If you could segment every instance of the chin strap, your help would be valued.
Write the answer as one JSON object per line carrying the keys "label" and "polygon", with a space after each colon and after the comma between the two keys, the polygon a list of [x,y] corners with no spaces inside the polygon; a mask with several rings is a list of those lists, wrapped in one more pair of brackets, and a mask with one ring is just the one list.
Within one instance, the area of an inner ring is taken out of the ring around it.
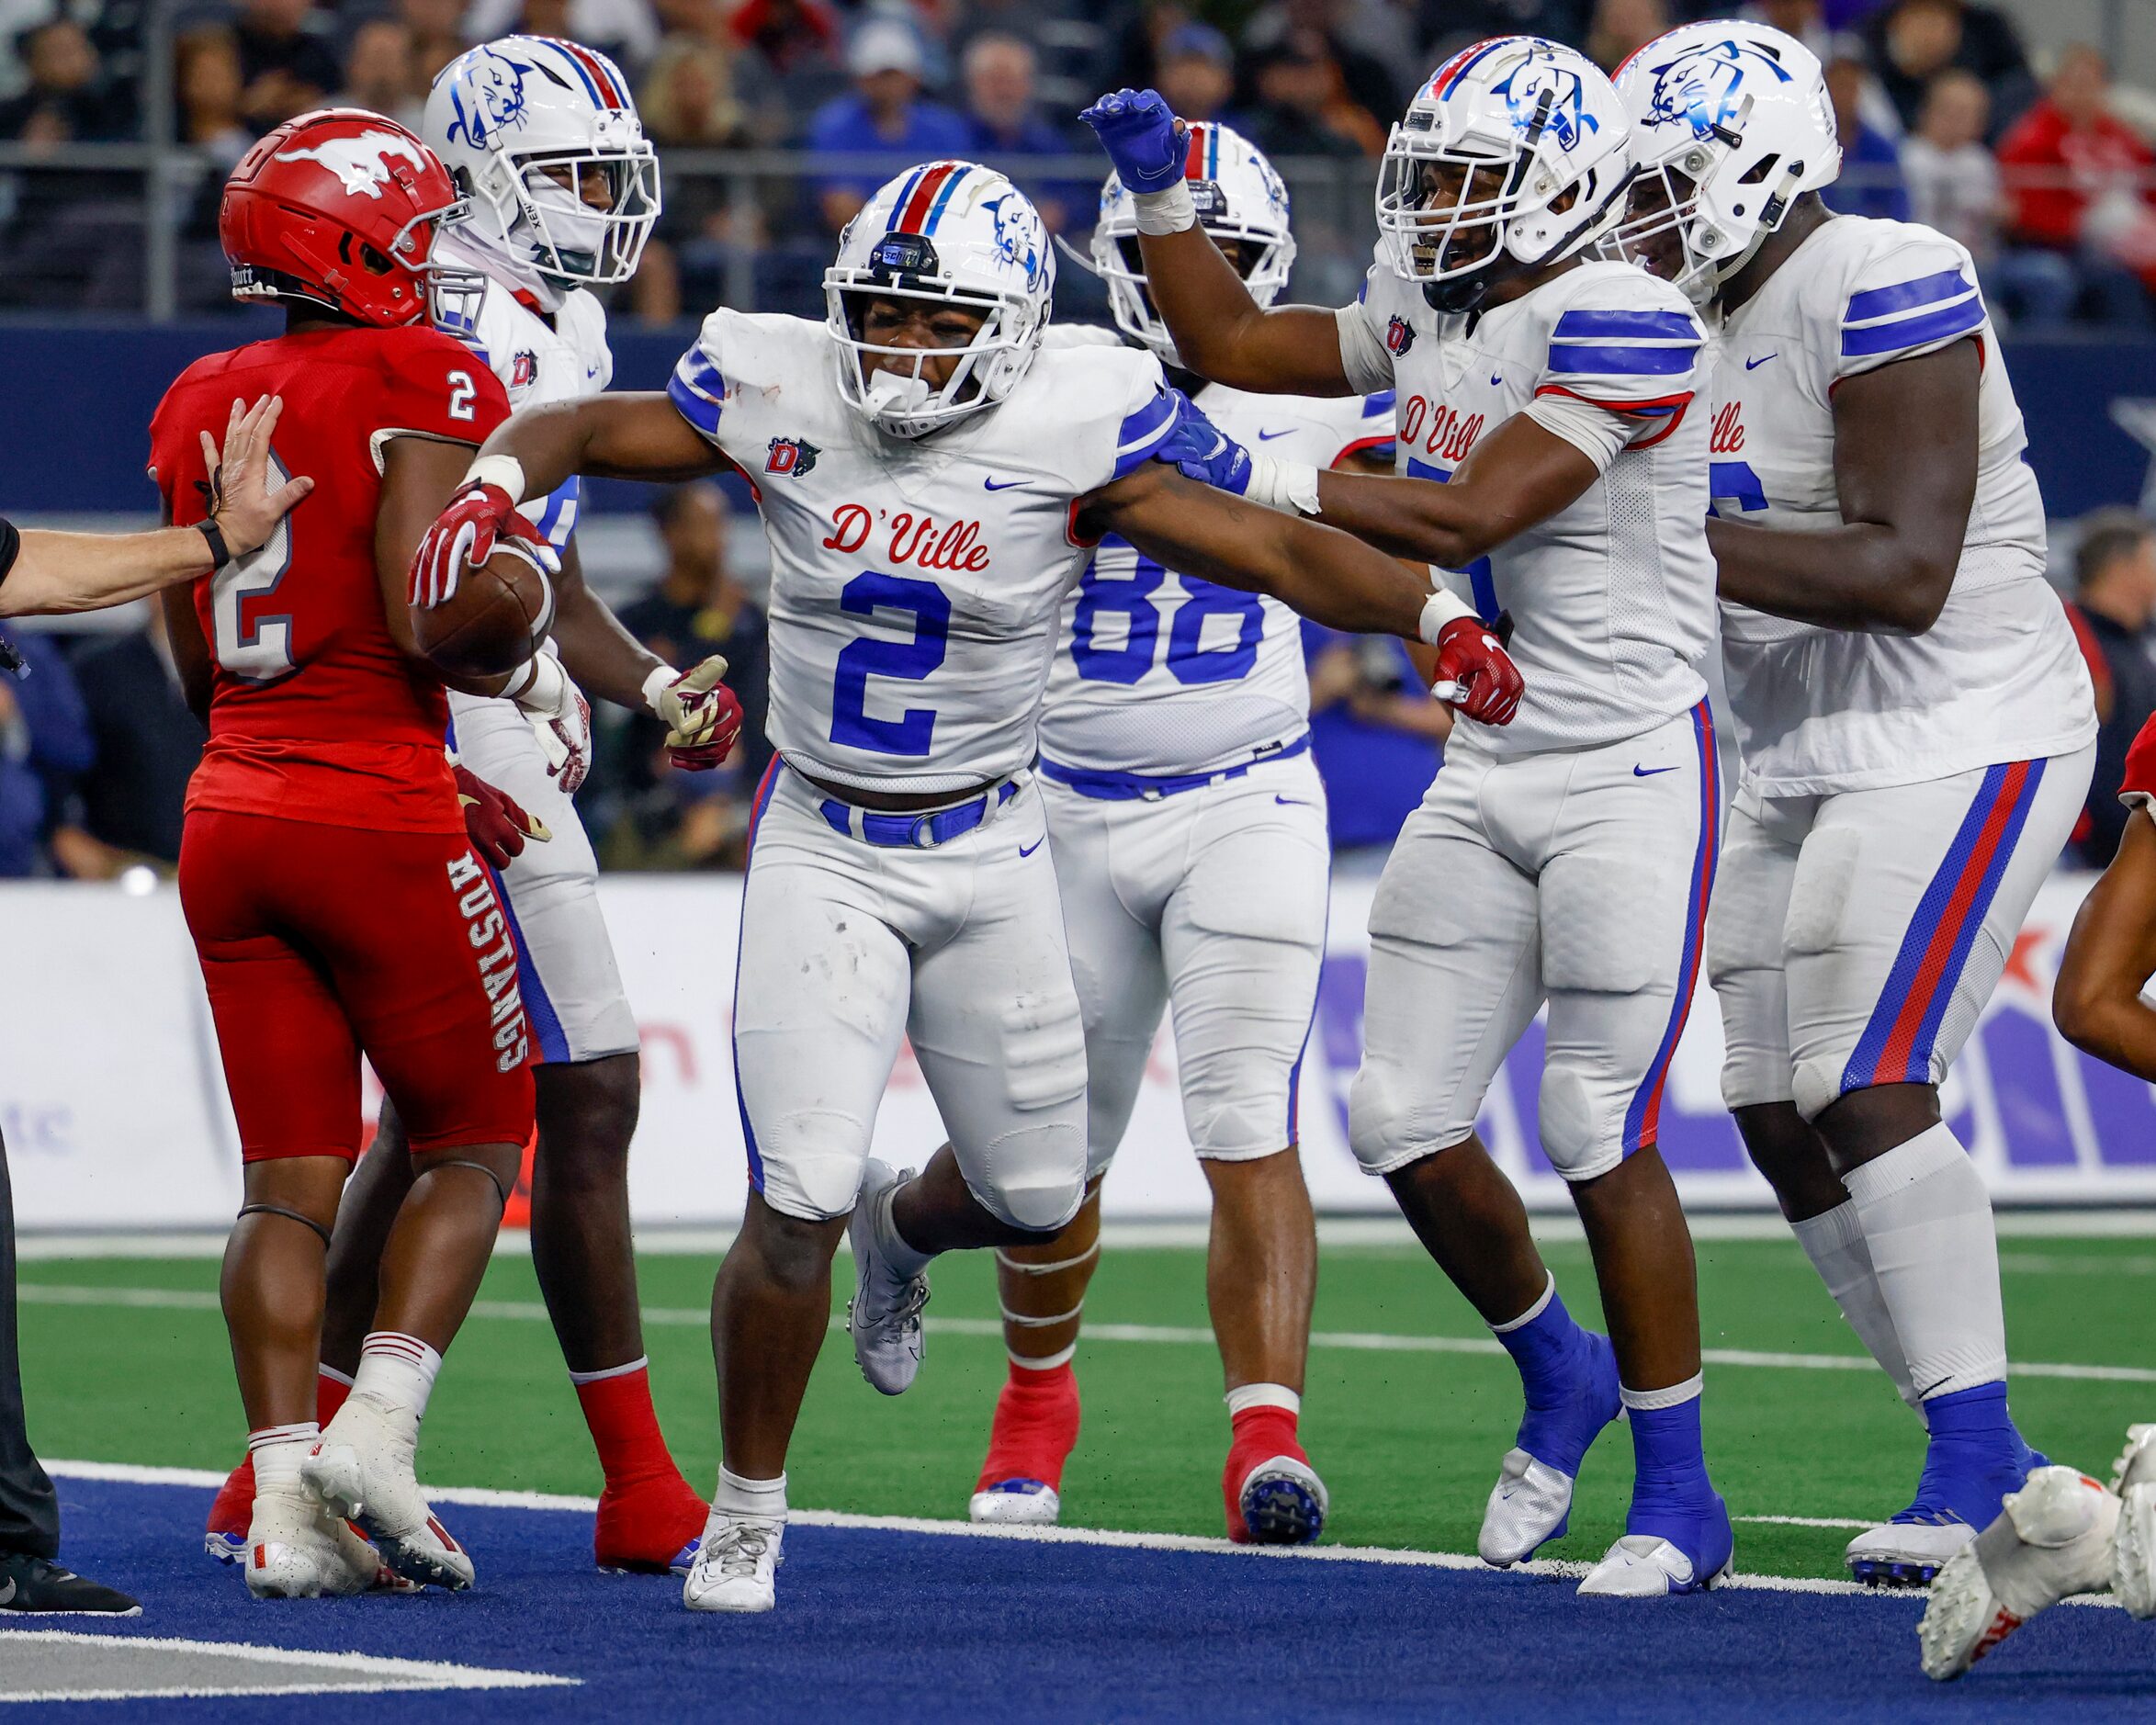
{"label": "chin strap", "polygon": [[320,1237],[326,1250],[332,1244],[332,1233],[311,1218],[297,1211],[280,1205],[265,1202],[250,1202],[243,1205],[237,1213],[241,1219],[252,1214],[265,1214],[277,1216],[299,1223]]}

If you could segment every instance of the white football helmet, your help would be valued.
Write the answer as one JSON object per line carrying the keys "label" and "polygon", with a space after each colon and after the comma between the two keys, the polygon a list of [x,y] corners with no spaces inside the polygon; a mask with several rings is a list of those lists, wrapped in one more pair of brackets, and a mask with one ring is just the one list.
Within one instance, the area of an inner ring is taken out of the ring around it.
{"label": "white football helmet", "polygon": [[1797,39],[1765,25],[1711,20],[1671,30],[1637,51],[1619,70],[1615,84],[1632,125],[1635,174],[1628,216],[1604,247],[1671,279],[1697,304],[1705,305],[1783,221],[1798,195],[1834,182],[1842,160],[1832,105],[1819,59]]}
{"label": "white football helmet", "polygon": [[[576,42],[515,34],[471,49],[452,62],[435,78],[424,106],[421,132],[473,202],[469,231],[554,282],[571,286],[618,283],[633,276],[661,205],[658,161],[645,136],[626,78],[608,58]],[[613,198],[604,210],[585,202],[577,188],[594,166],[604,175]]]}
{"label": "white football helmet", "polygon": [[1389,135],[1377,188],[1376,220],[1394,267],[1402,278],[1420,283],[1432,308],[1450,312],[1471,310],[1498,280],[1567,258],[1588,246],[1620,218],[1629,168],[1626,118],[1608,78],[1580,52],[1538,37],[1493,38],[1467,48],[1444,63],[1417,93]]}
{"label": "white football helmet", "polygon": [[[1285,288],[1297,249],[1290,229],[1290,199],[1285,186],[1263,153],[1236,130],[1216,122],[1191,123],[1185,174],[1202,228],[1218,242],[1239,244],[1241,272],[1254,300],[1269,308]],[[1112,174],[1104,184],[1090,248],[1095,271],[1106,281],[1115,326],[1173,367],[1181,365],[1172,338],[1151,302],[1138,244],[1135,206],[1118,175]]]}
{"label": "white football helmet", "polygon": [[[975,163],[949,159],[922,164],[895,177],[877,191],[841,233],[837,258],[824,276],[829,327],[840,348],[840,389],[847,401],[886,433],[919,438],[996,404],[1010,395],[1033,363],[1049,316],[1055,265],[1044,226],[1031,201],[1003,175]],[[940,301],[984,314],[978,333],[962,348],[878,346],[865,341],[863,318],[868,301],[880,299]],[[926,362],[944,356],[957,360],[949,379],[939,389],[924,375]],[[874,354],[900,363],[870,372],[864,361]]]}

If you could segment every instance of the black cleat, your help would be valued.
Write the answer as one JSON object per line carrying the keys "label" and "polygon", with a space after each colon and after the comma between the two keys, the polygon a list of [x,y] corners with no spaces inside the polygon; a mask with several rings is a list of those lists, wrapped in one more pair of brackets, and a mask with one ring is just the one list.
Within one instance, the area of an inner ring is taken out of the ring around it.
{"label": "black cleat", "polygon": [[83,1577],[46,1559],[26,1554],[0,1554],[0,1613],[34,1614],[91,1614],[111,1616],[141,1615],[140,1602],[128,1595]]}

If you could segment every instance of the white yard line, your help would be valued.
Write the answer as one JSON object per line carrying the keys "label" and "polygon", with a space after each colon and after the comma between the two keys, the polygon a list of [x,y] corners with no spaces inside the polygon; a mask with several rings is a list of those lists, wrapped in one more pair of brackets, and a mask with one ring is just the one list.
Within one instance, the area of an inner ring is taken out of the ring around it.
{"label": "white yard line", "polygon": [[[220,1298],[209,1291],[26,1282],[18,1285],[18,1296],[24,1304],[215,1311]],[[1431,1336],[1365,1332],[1315,1332],[1309,1339],[1313,1349],[1498,1357],[1505,1351],[1494,1337]],[[1722,1348],[1702,1349],[1703,1363],[1735,1368],[1868,1373],[1878,1370],[1868,1357]],[[1211,1347],[1213,1334],[1205,1327],[1099,1323],[1087,1326],[1085,1336],[1092,1342]],[[2008,1370],[2024,1377],[2156,1385],[2156,1369],[2040,1362],[2015,1362]],[[475,1301],[470,1314],[478,1319],[545,1323],[548,1314],[540,1302]],[[981,1337],[1000,1336],[999,1320],[931,1316],[924,1321],[930,1333]],[[700,1327],[709,1324],[706,1309],[647,1307],[641,1314],[647,1325]]]}
{"label": "white yard line", "polygon": [[91,1688],[73,1690],[0,1691],[0,1703],[341,1694],[580,1686],[581,1679],[551,1674],[342,1652],[295,1650],[256,1644],[37,1629],[14,1630],[0,1621],[0,1648],[18,1642],[102,1650],[142,1649],[209,1659],[229,1659],[259,1665],[289,1666],[349,1674],[318,1678],[298,1678],[292,1684]]}

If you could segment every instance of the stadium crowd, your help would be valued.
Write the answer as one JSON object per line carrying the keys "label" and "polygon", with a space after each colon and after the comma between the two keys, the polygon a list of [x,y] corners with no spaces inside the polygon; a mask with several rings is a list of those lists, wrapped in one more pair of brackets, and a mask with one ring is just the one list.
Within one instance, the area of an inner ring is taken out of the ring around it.
{"label": "stadium crowd", "polygon": [[[807,151],[848,158],[842,172],[767,164],[750,184],[676,159],[659,238],[618,312],[669,322],[751,285],[763,309],[811,309],[830,236],[892,166],[938,153],[968,154],[1013,165],[1090,152],[1072,132],[1078,105],[1103,86],[1157,85],[1186,117],[1227,118],[1271,155],[1360,189],[1413,78],[1459,44],[1495,31],[1535,31],[1583,48],[1608,69],[1671,24],[1714,11],[1701,0],[1267,0],[1255,7],[1168,0],[193,0],[178,8],[170,139],[151,139],[142,0],[0,0],[0,136],[51,160],[0,175],[0,306],[139,307],[142,302],[142,175],[70,155],[71,143],[179,142],[190,147],[187,172],[167,184],[182,236],[178,301],[190,311],[226,304],[213,225],[217,186],[254,137],[301,110],[335,100],[415,120],[431,77],[465,46],[511,29],[570,36],[605,49],[629,71],[648,129],[664,151]],[[2071,47],[2038,75],[2009,17],[1979,0],[1752,0],[1743,10],[1803,39],[1827,63],[1847,163],[1836,207],[1938,225],[1976,254],[1996,308],[2024,327],[2150,324],[2156,265],[2156,95],[2115,87],[2100,53]],[[1034,179],[1029,186],[1053,229],[1089,227],[1090,183]],[[1209,19],[1238,18],[1232,37]]]}

